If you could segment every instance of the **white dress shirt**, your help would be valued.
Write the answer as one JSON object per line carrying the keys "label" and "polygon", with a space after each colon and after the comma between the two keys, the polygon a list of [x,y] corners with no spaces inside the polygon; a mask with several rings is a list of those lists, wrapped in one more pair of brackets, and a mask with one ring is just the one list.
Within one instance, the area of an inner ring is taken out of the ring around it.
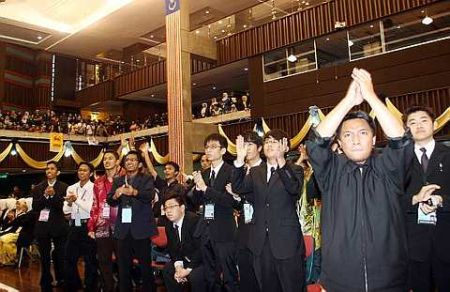
{"label": "white dress shirt", "polygon": [[426,154],[429,160],[435,148],[435,140],[433,139],[430,141],[425,145],[421,146],[417,144],[415,144],[414,149],[415,154],[420,164],[421,162],[421,158],[423,154],[423,152],[419,149],[424,148],[426,149]]}
{"label": "white dress shirt", "polygon": [[76,183],[68,187],[66,195],[69,195],[69,193],[73,193],[77,195],[77,200],[70,205],[65,203],[63,212],[66,214],[71,213],[71,219],[90,219],[90,213],[93,203],[94,193],[93,189],[94,183],[89,180],[85,185],[81,187],[79,182]]}

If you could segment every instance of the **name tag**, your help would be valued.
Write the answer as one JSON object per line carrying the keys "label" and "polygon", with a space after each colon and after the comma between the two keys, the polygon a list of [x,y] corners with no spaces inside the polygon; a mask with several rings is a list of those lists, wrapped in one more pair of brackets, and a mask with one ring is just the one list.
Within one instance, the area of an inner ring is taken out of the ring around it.
{"label": "name tag", "polygon": [[49,218],[50,210],[48,209],[43,209],[42,211],[41,209],[40,215],[38,221],[44,222],[48,222]]}
{"label": "name tag", "polygon": [[247,224],[252,223],[253,221],[253,216],[254,210],[253,205],[247,202],[243,204],[244,216],[244,223]]}
{"label": "name tag", "polygon": [[123,208],[122,209],[122,223],[131,223],[132,221],[132,208],[130,207],[125,207]]}
{"label": "name tag", "polygon": [[77,227],[81,227],[81,220],[78,216],[76,219],[75,217],[75,226]]}
{"label": "name tag", "polygon": [[213,203],[206,203],[204,209],[204,219],[209,220],[214,220],[215,206]]}
{"label": "name tag", "polygon": [[426,214],[422,211],[420,207],[423,203],[419,203],[418,212],[418,218],[417,223],[420,224],[427,224],[436,225],[437,221],[437,216],[435,211],[428,214]]}
{"label": "name tag", "polygon": [[106,202],[103,207],[102,215],[102,219],[103,218],[109,219],[110,217],[110,207]]}

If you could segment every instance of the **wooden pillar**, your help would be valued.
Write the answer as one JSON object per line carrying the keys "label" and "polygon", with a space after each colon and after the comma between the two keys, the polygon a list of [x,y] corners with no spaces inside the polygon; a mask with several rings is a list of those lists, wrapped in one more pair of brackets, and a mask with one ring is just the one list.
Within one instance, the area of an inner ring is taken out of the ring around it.
{"label": "wooden pillar", "polygon": [[0,42],[0,109],[3,104],[5,97],[4,98],[5,92],[4,73],[5,68],[6,56],[6,45],[4,42]]}
{"label": "wooden pillar", "polygon": [[166,33],[167,55],[167,88],[168,110],[168,120],[169,150],[170,159],[178,163],[183,171],[187,173],[191,173],[193,168],[191,143],[189,141],[186,126],[192,122],[191,97],[191,73],[190,52],[185,49],[188,41],[189,31],[189,0],[165,0],[166,8]]}

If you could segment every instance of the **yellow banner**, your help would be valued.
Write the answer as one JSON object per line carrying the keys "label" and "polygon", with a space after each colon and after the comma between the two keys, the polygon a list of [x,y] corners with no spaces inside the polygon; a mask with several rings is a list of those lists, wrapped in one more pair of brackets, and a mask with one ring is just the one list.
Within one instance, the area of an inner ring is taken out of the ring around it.
{"label": "yellow banner", "polygon": [[61,133],[50,133],[50,152],[55,152],[59,153],[62,149],[64,145],[64,141],[63,134]]}

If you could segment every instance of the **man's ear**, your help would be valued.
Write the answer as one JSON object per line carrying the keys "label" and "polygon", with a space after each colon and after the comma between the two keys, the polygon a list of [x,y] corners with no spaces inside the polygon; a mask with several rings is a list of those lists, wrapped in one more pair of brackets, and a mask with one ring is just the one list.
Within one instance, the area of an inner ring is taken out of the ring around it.
{"label": "man's ear", "polygon": [[373,136],[372,141],[372,142],[373,147],[376,143],[376,136]]}
{"label": "man's ear", "polygon": [[59,176],[61,172],[58,170],[56,175]]}
{"label": "man's ear", "polygon": [[222,156],[223,155],[226,153],[227,149],[225,148],[221,148],[221,152],[220,150]]}

